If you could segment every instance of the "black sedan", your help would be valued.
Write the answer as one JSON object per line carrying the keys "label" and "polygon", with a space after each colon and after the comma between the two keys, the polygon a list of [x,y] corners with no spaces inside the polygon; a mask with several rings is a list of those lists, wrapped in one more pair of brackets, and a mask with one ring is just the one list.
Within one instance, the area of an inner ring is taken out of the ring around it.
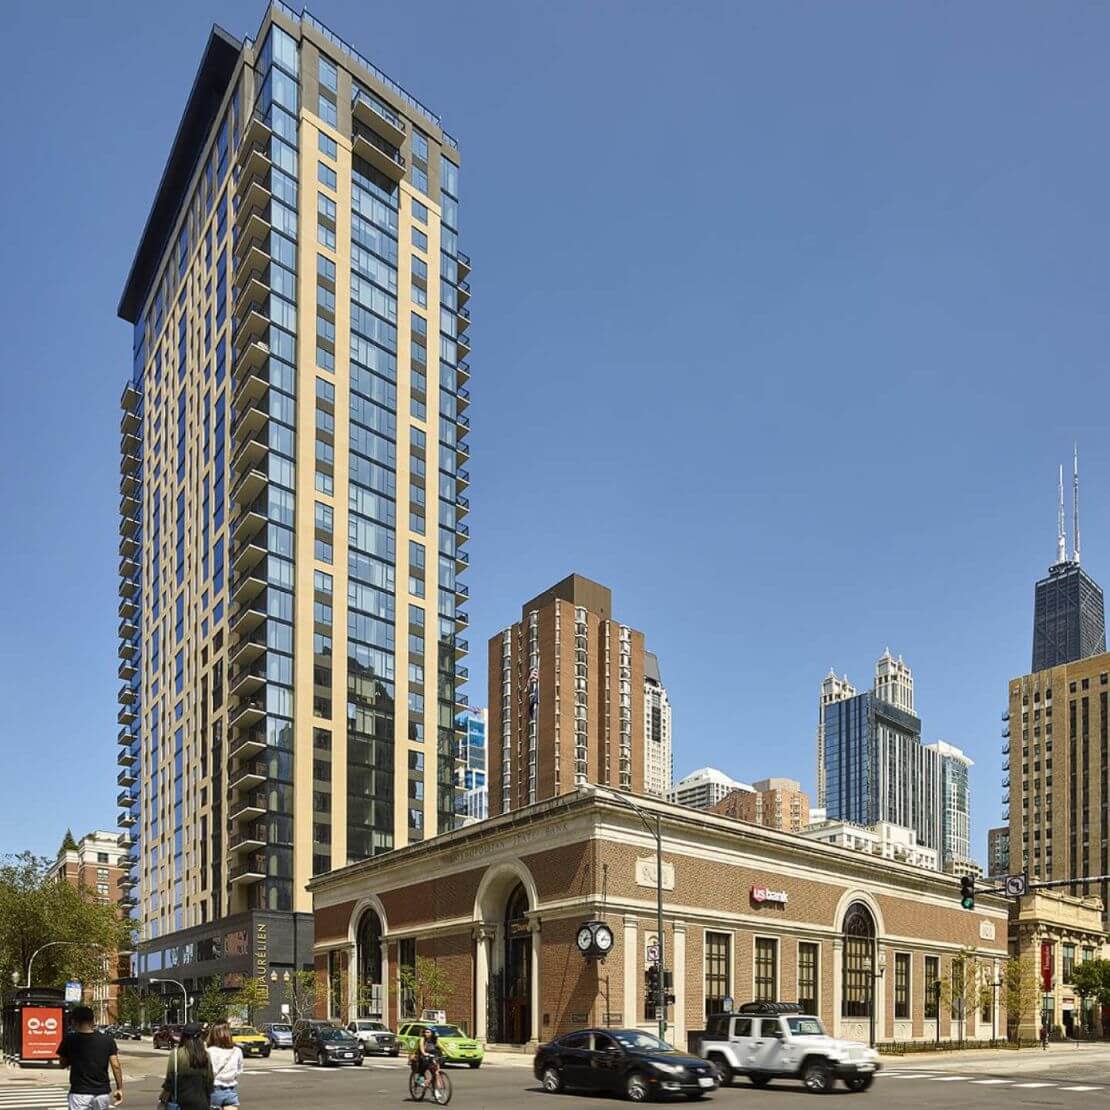
{"label": "black sedan", "polygon": [[710,1063],[677,1050],[654,1035],[633,1029],[588,1029],[567,1034],[538,1048],[534,1063],[534,1073],[549,1094],[571,1089],[597,1093],[621,1093],[633,1102],[643,1102],[652,1097],[681,1095],[693,1100],[717,1088],[717,1073]]}

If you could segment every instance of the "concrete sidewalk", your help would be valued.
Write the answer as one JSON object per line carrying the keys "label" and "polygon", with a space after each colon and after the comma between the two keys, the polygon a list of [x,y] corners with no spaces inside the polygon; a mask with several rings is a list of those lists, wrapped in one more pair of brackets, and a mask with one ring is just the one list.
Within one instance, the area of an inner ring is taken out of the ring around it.
{"label": "concrete sidewalk", "polygon": [[1052,1043],[1045,1050],[1039,1046],[1018,1049],[994,1048],[920,1052],[909,1052],[902,1055],[881,1055],[883,1068],[914,1069],[968,1071],[982,1072],[1003,1069],[1009,1073],[1057,1071],[1076,1065],[1090,1066],[1100,1064],[1110,1065],[1110,1043]]}

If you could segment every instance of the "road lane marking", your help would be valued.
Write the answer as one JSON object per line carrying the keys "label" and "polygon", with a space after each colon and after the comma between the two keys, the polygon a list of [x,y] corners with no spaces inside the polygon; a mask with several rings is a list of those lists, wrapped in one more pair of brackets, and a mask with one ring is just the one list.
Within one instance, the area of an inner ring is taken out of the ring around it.
{"label": "road lane marking", "polygon": [[963,1076],[932,1076],[929,1081],[943,1082],[966,1081],[970,1078],[969,1077]]}
{"label": "road lane marking", "polygon": [[1017,1088],[1039,1088],[1054,1087],[1058,1084],[1050,1082],[1027,1082],[1023,1083],[1016,1083],[1013,1085]]}
{"label": "road lane marking", "polygon": [[972,1080],[971,1083],[982,1085],[990,1085],[1009,1084],[1013,1082],[1013,1080],[1005,1079],[982,1079],[980,1080]]}

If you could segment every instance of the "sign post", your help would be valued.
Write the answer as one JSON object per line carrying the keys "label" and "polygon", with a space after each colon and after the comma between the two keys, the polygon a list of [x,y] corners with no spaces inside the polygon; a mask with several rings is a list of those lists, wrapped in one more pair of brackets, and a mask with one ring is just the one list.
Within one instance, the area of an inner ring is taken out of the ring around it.
{"label": "sign post", "polygon": [[1053,987],[1053,944],[1048,941],[1042,941],[1041,948],[1041,972],[1043,993],[1042,1018],[1042,1049],[1047,1050],[1051,1017],[1050,1012],[1050,998]]}

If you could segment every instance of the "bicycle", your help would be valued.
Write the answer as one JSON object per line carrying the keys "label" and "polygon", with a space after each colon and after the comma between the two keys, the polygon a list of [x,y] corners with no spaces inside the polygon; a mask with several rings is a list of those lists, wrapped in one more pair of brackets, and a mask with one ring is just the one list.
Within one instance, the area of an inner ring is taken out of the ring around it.
{"label": "bicycle", "polygon": [[429,1062],[423,1080],[416,1069],[410,1071],[409,1086],[410,1098],[414,1101],[423,1101],[429,1090],[435,1103],[446,1106],[450,1101],[452,1094],[451,1080],[439,1061],[433,1057]]}

